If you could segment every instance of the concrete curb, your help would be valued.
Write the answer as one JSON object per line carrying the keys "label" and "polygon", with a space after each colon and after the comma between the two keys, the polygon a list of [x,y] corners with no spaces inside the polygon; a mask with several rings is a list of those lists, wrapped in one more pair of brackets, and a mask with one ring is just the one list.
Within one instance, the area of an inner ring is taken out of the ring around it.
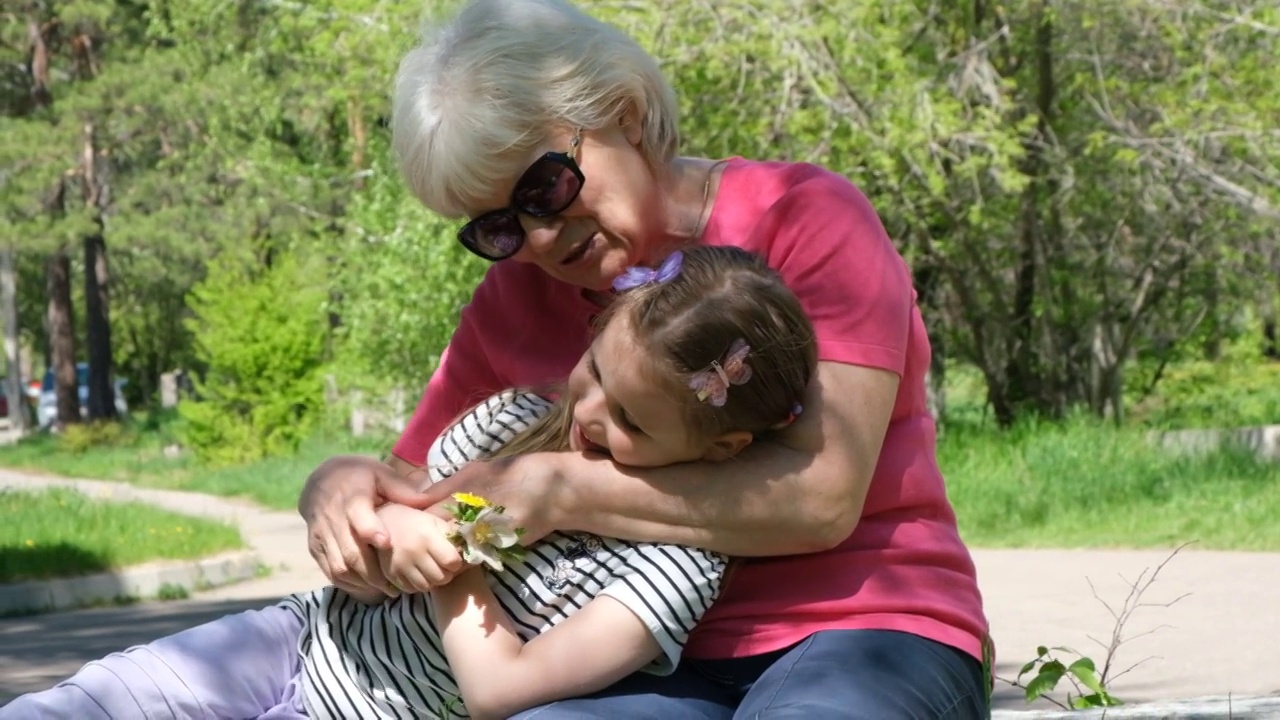
{"label": "concrete curb", "polygon": [[1229,718],[1233,720],[1262,720],[1280,717],[1280,695],[1245,697],[1214,696],[1164,702],[1156,702],[1085,711],[1041,710],[997,710],[992,713],[992,720],[1102,720],[1162,720],[1169,719],[1190,720],[1213,720]]}
{"label": "concrete curb", "polygon": [[135,599],[151,599],[180,586],[188,595],[197,591],[229,584],[255,577],[262,565],[256,552],[246,550],[219,554],[193,561],[163,561],[147,563],[123,569],[117,572],[106,572],[83,576],[0,585],[0,614],[12,614],[70,609],[128,598]]}

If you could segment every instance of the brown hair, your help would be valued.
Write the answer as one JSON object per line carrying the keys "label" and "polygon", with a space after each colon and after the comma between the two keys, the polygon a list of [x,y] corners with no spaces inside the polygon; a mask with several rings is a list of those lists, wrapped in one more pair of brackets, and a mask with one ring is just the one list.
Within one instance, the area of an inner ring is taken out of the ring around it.
{"label": "brown hair", "polygon": [[[691,428],[710,438],[735,430],[760,435],[785,424],[803,398],[817,365],[816,343],[812,325],[796,297],[758,255],[733,247],[697,246],[683,250],[680,270],[669,281],[651,282],[619,294],[598,320],[598,329],[615,320],[626,320],[639,344],[654,355],[659,368],[670,369],[670,397],[685,398],[684,409]],[[688,382],[697,374],[713,370],[713,363],[723,363],[733,343],[741,338],[751,348],[744,362],[753,370],[748,382],[728,388],[723,406],[699,400]],[[547,415],[503,447],[496,457],[566,449],[571,416],[569,404],[563,396]]]}

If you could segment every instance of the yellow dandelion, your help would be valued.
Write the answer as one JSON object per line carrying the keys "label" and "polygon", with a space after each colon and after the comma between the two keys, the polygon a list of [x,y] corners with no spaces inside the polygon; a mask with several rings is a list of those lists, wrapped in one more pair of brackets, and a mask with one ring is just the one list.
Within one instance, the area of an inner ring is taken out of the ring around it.
{"label": "yellow dandelion", "polygon": [[34,547],[36,543],[35,542],[35,541],[31,539],[27,539],[24,544],[28,547]]}
{"label": "yellow dandelion", "polygon": [[468,493],[454,493],[452,497],[461,504],[480,508],[489,507],[490,503],[485,499],[476,495]]}

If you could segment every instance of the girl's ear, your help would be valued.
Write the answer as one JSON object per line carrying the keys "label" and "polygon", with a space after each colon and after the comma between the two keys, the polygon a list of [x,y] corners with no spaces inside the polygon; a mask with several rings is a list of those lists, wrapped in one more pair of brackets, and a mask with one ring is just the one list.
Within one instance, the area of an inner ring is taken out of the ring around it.
{"label": "girl's ear", "polygon": [[733,431],[720,436],[711,441],[702,458],[707,461],[718,462],[733,458],[753,442],[753,435],[746,431]]}

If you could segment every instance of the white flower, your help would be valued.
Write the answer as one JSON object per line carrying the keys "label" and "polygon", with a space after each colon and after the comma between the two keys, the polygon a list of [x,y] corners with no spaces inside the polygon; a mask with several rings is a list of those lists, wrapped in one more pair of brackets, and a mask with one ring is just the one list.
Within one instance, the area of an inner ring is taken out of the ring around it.
{"label": "white flower", "polygon": [[474,565],[483,562],[496,572],[503,569],[502,555],[501,550],[515,546],[519,540],[514,519],[497,512],[491,507],[485,507],[479,512],[474,520],[457,524],[457,532],[463,541],[462,555],[465,561]]}

